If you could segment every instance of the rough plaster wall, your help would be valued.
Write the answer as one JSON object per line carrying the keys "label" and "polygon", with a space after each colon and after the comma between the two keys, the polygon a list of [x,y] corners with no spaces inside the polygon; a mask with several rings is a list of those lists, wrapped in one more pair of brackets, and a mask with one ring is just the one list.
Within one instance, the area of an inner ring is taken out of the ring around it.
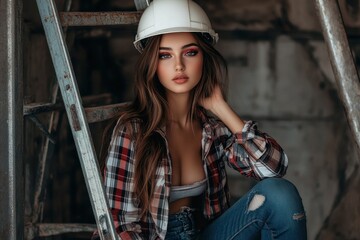
{"label": "rough plaster wall", "polygon": [[[228,60],[230,79],[229,101],[236,111],[242,116],[258,121],[261,129],[267,132],[278,140],[288,154],[289,160],[289,169],[286,177],[296,184],[302,196],[308,217],[309,239],[314,239],[331,209],[338,191],[337,166],[338,151],[344,136],[343,129],[338,127],[339,118],[335,112],[338,108],[334,102],[333,92],[326,79],[322,76],[318,67],[313,64],[311,53],[301,44],[296,42],[285,36],[282,36],[272,41],[256,41],[222,40],[218,46]],[[243,180],[243,178],[236,179],[233,173],[231,185],[237,180]],[[233,195],[240,195],[236,189],[232,188]],[[242,59],[241,63],[235,59]]]}
{"label": "rough plaster wall", "polygon": [[[318,239],[331,240],[345,239],[354,240],[359,239],[359,222],[356,220],[360,218],[360,209],[359,204],[360,198],[360,194],[359,190],[360,186],[360,174],[354,174],[349,180],[345,186],[340,201],[336,206],[333,211],[331,215],[327,220],[324,227],[320,233]],[[357,168],[354,170],[358,171],[359,169]],[[355,228],[358,231],[354,231]]]}

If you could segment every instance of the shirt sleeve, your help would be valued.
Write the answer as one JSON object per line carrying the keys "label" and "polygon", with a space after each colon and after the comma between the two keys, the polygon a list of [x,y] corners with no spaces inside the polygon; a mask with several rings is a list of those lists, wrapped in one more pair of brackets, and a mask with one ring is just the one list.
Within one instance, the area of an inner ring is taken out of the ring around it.
{"label": "shirt sleeve", "polygon": [[131,136],[129,129],[130,126],[122,126],[118,123],[114,129],[109,147],[104,170],[104,177],[105,191],[107,195],[111,212],[116,230],[120,237],[120,239],[142,239],[141,234],[141,230],[139,218],[139,209],[135,206],[133,196],[133,176],[135,167],[134,164],[134,141]]}
{"label": "shirt sleeve", "polygon": [[225,150],[225,155],[230,166],[244,175],[249,177],[253,177],[257,179],[262,179],[270,177],[281,177],[285,175],[288,164],[288,159],[285,153],[279,144],[269,135],[258,130],[256,122],[252,121],[246,121],[244,127],[241,132],[238,132],[234,134],[229,133],[229,137],[227,138]]}

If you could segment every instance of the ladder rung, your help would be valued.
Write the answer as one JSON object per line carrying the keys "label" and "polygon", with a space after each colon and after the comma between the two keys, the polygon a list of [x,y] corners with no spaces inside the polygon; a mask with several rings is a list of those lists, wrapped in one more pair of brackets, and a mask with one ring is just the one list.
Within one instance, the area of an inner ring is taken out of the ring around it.
{"label": "ladder rung", "polygon": [[44,103],[33,103],[25,105],[24,104],[23,111],[23,115],[25,116],[48,112],[62,109],[64,108],[62,104]]}
{"label": "ladder rung", "polygon": [[104,106],[88,108],[85,108],[86,117],[88,122],[88,123],[92,123],[99,122],[109,119],[116,116],[119,112],[121,108],[122,107],[128,103],[119,103],[121,104],[116,104]]}
{"label": "ladder rung", "polygon": [[62,26],[66,27],[71,26],[104,26],[123,25],[134,24],[138,23],[142,12],[60,12],[60,18]]}
{"label": "ladder rung", "polygon": [[[121,107],[127,104],[128,103],[118,103],[120,104],[107,105],[103,106],[84,108],[85,112],[88,123],[94,123],[104,121],[109,119],[115,116],[119,113]],[[24,116],[34,115],[35,114],[47,112],[57,110],[64,109],[63,105],[58,104],[44,103],[46,104],[32,105],[25,105],[24,108]]]}
{"label": "ladder rung", "polygon": [[53,223],[42,223],[34,225],[37,229],[38,236],[35,237],[45,237],[57,235],[66,233],[85,232],[93,232],[97,229],[95,224],[73,224]]}
{"label": "ladder rung", "polygon": [[[36,103],[31,103],[24,105],[23,110],[23,114],[24,116],[33,115],[59,110],[63,110],[64,106],[62,102],[54,104],[55,103],[38,102]],[[84,106],[97,105],[108,105],[112,103],[113,99],[112,95],[108,93],[103,94],[87,96],[83,97],[82,100]]]}

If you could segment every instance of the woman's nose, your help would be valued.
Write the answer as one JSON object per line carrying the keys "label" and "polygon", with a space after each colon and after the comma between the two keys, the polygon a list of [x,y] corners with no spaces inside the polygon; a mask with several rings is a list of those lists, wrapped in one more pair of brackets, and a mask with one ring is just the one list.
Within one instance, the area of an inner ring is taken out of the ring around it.
{"label": "woman's nose", "polygon": [[181,58],[182,57],[178,57],[176,60],[176,64],[175,69],[177,71],[183,71],[185,70],[185,66]]}

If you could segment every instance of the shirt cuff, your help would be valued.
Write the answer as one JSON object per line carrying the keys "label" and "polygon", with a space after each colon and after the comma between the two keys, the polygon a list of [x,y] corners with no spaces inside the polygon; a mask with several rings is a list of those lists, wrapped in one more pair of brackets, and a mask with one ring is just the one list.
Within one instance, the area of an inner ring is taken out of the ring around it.
{"label": "shirt cuff", "polygon": [[245,121],[244,127],[243,128],[241,132],[239,132],[235,133],[236,140],[239,144],[243,144],[247,141],[253,139],[256,135],[255,131],[257,130],[257,122],[253,121],[249,120],[251,121]]}

